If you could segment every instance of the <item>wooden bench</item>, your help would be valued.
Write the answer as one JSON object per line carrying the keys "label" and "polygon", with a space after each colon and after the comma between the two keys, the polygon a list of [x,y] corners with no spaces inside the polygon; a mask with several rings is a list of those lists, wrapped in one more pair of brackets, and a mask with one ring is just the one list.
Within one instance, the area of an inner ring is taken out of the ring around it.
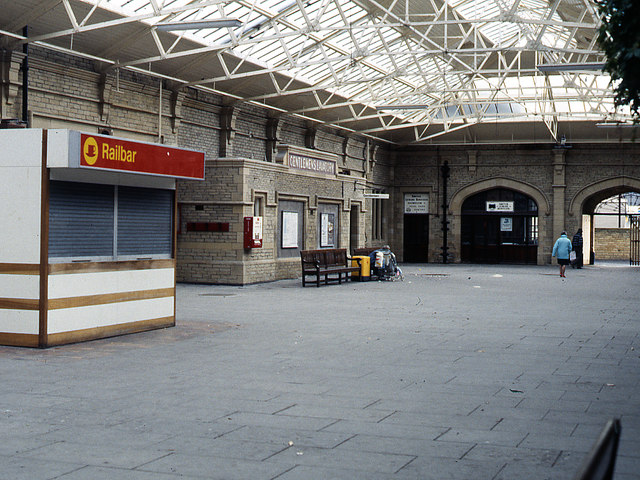
{"label": "wooden bench", "polygon": [[[360,266],[350,266],[350,260],[347,256],[346,249],[321,249],[319,250],[303,250],[300,252],[301,256],[302,276],[302,286],[306,286],[307,281],[306,276],[315,276],[316,287],[320,287],[321,279],[323,277],[326,285],[331,281],[336,279],[340,285],[344,276],[345,281],[348,281],[351,273],[359,272]],[[337,277],[332,277],[337,274]]]}

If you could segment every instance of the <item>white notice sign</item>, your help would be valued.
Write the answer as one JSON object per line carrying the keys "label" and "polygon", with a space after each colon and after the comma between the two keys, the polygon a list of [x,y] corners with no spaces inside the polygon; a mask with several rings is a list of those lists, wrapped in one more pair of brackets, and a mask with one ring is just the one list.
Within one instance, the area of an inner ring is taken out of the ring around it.
{"label": "white notice sign", "polygon": [[282,248],[298,248],[298,213],[294,212],[282,211]]}
{"label": "white notice sign", "polygon": [[514,201],[486,201],[486,212],[514,212]]}
{"label": "white notice sign", "polygon": [[321,238],[320,247],[334,247],[334,214],[322,213],[321,216]]}
{"label": "white notice sign", "polygon": [[429,200],[429,193],[404,193],[404,214],[428,214]]}
{"label": "white notice sign", "polygon": [[510,217],[501,217],[500,226],[500,230],[504,232],[511,232],[512,230],[512,218]]}

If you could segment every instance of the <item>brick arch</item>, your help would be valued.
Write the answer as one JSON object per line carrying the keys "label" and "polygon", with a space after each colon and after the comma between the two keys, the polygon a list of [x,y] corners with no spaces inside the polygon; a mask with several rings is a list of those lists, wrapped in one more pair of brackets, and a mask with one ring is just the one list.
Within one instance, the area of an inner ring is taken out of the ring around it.
{"label": "brick arch", "polygon": [[536,187],[530,184],[507,178],[499,177],[483,180],[463,187],[457,190],[453,195],[449,204],[449,212],[455,215],[460,214],[464,200],[477,193],[495,188],[504,188],[514,190],[527,195],[535,201],[538,207],[538,214],[550,215],[550,204],[545,194]]}
{"label": "brick arch", "polygon": [[583,208],[590,198],[603,192],[608,192],[602,200],[617,193],[624,193],[631,191],[640,192],[640,179],[623,176],[619,176],[599,181],[586,186],[576,193],[571,200],[569,206],[569,214],[575,216],[580,216],[583,212]]}

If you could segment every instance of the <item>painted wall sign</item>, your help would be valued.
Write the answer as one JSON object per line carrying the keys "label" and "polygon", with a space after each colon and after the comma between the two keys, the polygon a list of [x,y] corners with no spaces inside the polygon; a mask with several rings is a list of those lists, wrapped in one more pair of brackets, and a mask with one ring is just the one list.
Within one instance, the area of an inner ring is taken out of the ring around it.
{"label": "painted wall sign", "polygon": [[292,153],[289,153],[288,158],[288,163],[290,168],[301,170],[311,171],[319,173],[335,175],[336,171],[336,162],[329,160],[310,157]]}
{"label": "painted wall sign", "polygon": [[514,212],[514,201],[486,201],[486,212]]}
{"label": "painted wall sign", "polygon": [[404,214],[429,214],[429,193],[404,193]]}
{"label": "painted wall sign", "polygon": [[83,134],[80,134],[79,163],[80,168],[102,169],[176,177],[198,179],[204,179],[204,153],[196,151],[176,148],[158,144],[136,142],[108,136]]}

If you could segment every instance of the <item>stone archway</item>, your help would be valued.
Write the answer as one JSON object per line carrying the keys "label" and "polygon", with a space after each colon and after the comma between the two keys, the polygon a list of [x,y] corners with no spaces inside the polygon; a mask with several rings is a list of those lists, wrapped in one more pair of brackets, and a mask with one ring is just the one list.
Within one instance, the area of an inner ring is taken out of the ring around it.
{"label": "stone archway", "polygon": [[484,191],[498,188],[502,188],[516,191],[524,194],[532,198],[536,203],[538,207],[538,235],[539,241],[537,257],[537,264],[539,265],[548,263],[548,254],[543,253],[549,251],[547,235],[548,230],[545,219],[550,215],[550,203],[546,195],[538,188],[530,184],[512,179],[503,177],[497,177],[492,179],[482,180],[465,186],[460,188],[454,192],[449,203],[450,224],[451,228],[454,251],[458,252],[456,261],[460,261],[461,243],[462,215],[462,206],[464,201],[471,196]]}
{"label": "stone archway", "polygon": [[593,183],[583,188],[572,197],[569,206],[569,215],[577,217],[585,213],[593,213],[585,210],[590,210],[589,206],[593,203],[593,207],[609,196],[630,191],[640,192],[640,179],[636,179],[631,177],[619,176]]}
{"label": "stone archway", "polygon": [[[595,249],[596,227],[594,220],[594,213],[597,205],[602,201],[615,195],[630,192],[640,193],[640,179],[623,176],[618,176],[591,183],[584,187],[573,196],[569,204],[569,214],[577,225],[583,229],[584,249],[584,263],[594,263],[596,254]],[[621,239],[622,232],[615,229],[605,234],[598,229],[599,235],[608,235],[603,245],[608,245],[613,238],[618,237],[618,244]]]}

